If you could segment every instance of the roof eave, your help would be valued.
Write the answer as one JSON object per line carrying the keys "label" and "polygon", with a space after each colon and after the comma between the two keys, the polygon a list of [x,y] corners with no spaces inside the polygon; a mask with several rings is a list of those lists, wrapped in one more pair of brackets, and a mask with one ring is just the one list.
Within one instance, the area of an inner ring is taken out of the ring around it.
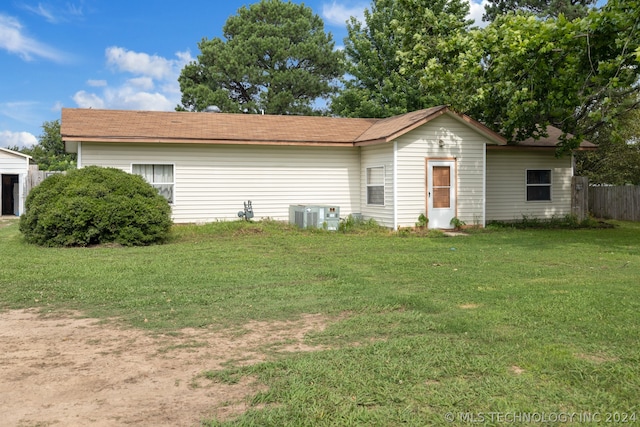
{"label": "roof eave", "polygon": [[[529,150],[538,151],[542,150],[551,151],[555,151],[559,148],[556,146],[536,146],[530,145],[508,144],[510,145],[490,146],[486,147],[491,150],[503,150],[507,151],[512,150]],[[573,151],[592,151],[597,150],[598,146],[594,147],[579,147],[572,150]]]}
{"label": "roof eave", "polygon": [[71,136],[64,136],[62,140],[66,143],[80,143],[84,142],[107,143],[136,143],[147,144],[151,143],[158,144],[187,144],[228,145],[258,145],[301,146],[334,147],[354,147],[354,143],[350,142],[307,141],[265,140],[249,140],[219,139],[196,139],[174,138],[151,138],[129,137],[93,137]]}
{"label": "roof eave", "polygon": [[358,141],[353,144],[353,145],[357,147],[367,146],[385,143],[392,141],[395,138],[389,137],[383,137],[385,138],[371,139],[372,140]]}

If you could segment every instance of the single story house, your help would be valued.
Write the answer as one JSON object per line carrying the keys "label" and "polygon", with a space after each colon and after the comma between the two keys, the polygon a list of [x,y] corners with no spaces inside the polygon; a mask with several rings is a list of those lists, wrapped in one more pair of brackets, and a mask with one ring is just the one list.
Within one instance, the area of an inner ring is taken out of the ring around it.
{"label": "single story house", "polygon": [[[529,140],[513,147],[500,135],[466,115],[456,113],[444,105],[384,119],[372,119],[179,112],[124,111],[87,109],[62,109],[61,132],[67,151],[78,153],[78,167],[93,165],[117,168],[143,176],[170,201],[174,222],[193,223],[236,219],[244,201],[251,200],[256,218],[288,219],[290,205],[327,205],[339,207],[340,217],[356,214],[394,229],[415,224],[422,213],[428,217],[430,228],[451,228],[451,219],[456,218],[470,225],[484,226],[487,221],[521,219],[523,215],[540,218],[565,215],[571,213],[572,156],[555,158],[556,133],[543,140]],[[593,144],[583,143],[582,148],[589,149]]]}
{"label": "single story house", "polygon": [[13,215],[18,216],[24,212],[24,205],[29,189],[29,174],[31,157],[25,154],[4,148],[0,148],[0,169],[1,183],[0,187],[1,215]]}

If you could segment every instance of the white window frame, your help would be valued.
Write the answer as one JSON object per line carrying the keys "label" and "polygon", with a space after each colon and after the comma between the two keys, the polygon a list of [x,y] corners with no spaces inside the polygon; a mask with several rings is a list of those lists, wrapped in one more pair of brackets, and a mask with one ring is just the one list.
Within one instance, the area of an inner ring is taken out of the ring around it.
{"label": "white window frame", "polygon": [[[370,206],[385,206],[385,196],[386,174],[386,170],[384,165],[379,165],[375,166],[366,167],[365,171],[366,193],[366,204]],[[370,188],[376,188],[379,187],[382,189],[382,203],[372,203],[370,199]],[[382,183],[370,183],[370,170],[374,169],[381,169],[382,173]]]}
{"label": "white window frame", "polygon": [[171,166],[172,170],[172,174],[173,180],[170,182],[151,182],[143,176],[147,182],[156,188],[160,185],[170,185],[172,188],[172,200],[167,199],[172,206],[175,202],[176,197],[175,190],[175,182],[176,170],[175,163],[151,162],[137,162],[135,163],[131,163],[131,167],[130,170],[132,174],[137,174],[133,171],[135,166]]}
{"label": "white window frame", "polygon": [[[553,169],[543,168],[533,168],[525,170],[525,201],[533,203],[540,203],[551,202],[553,193]],[[529,191],[528,191],[530,187],[549,187],[549,199],[529,199]],[[534,184],[529,182],[529,171],[544,171],[549,173],[549,183],[538,183]]]}

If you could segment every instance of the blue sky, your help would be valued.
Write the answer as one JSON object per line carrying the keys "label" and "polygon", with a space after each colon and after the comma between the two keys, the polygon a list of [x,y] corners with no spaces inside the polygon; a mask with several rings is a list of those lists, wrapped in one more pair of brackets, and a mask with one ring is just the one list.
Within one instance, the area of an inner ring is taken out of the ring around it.
{"label": "blue sky", "polygon": [[[224,22],[241,7],[256,2],[243,0],[192,0],[184,2],[145,0],[3,0],[0,10],[0,147],[34,145],[42,131],[43,122],[59,119],[61,108],[93,108],[172,111],[181,99],[177,78],[184,65],[196,59],[199,53],[197,43],[203,38],[220,37]],[[338,48],[342,46],[346,31],[345,21],[351,16],[361,17],[364,9],[372,4],[367,0],[308,0],[303,2],[324,19],[326,31],[331,32]],[[483,5],[471,2],[471,16],[479,24],[483,11]]]}

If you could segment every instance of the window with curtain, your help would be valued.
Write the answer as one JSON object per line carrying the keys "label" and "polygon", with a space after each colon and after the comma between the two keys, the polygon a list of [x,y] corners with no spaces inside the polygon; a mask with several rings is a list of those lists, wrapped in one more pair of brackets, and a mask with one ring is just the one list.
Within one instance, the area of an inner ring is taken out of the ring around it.
{"label": "window with curtain", "polygon": [[384,169],[383,165],[378,167],[370,167],[366,169],[367,200],[367,204],[372,205],[384,205]]}
{"label": "window with curtain", "polygon": [[551,170],[546,169],[544,170],[526,170],[526,201],[551,201]]}
{"label": "window with curtain", "polygon": [[155,188],[158,190],[159,194],[166,198],[170,204],[174,202],[174,165],[152,164],[134,164],[132,167],[132,173],[141,176]]}

